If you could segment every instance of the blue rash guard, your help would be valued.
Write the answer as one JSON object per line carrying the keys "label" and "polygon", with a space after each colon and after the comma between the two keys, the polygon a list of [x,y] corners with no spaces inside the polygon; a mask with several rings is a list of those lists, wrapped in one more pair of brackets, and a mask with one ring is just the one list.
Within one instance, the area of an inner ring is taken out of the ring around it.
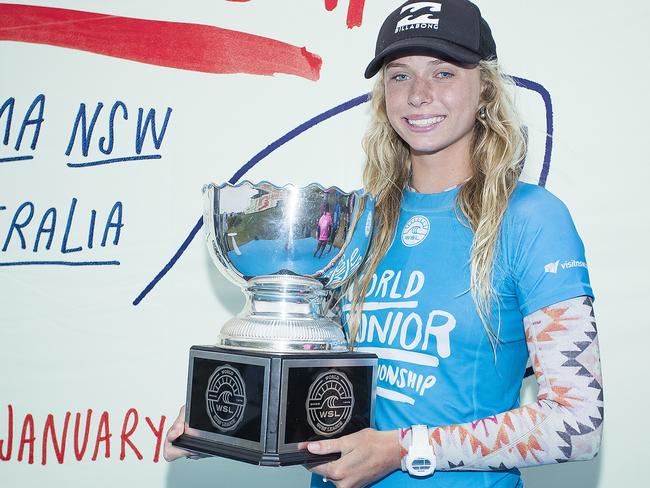
{"label": "blue rash guard", "polygon": [[[578,296],[592,296],[583,246],[567,209],[562,202],[542,187],[520,182],[512,194],[503,222],[495,259],[493,283],[499,301],[493,304],[491,322],[500,339],[495,355],[470,293],[470,252],[473,234],[469,227],[459,221],[456,199],[459,188],[436,194],[420,194],[405,190],[394,242],[378,267],[366,295],[362,320],[357,338],[357,350],[377,353],[379,357],[375,422],[377,430],[390,430],[413,425],[444,426],[486,418],[519,406],[519,394],[528,356],[522,318],[543,307]],[[383,487],[523,487],[518,469],[500,470],[495,466],[495,471],[446,471],[439,469],[430,477],[419,479],[399,470],[372,485]],[[318,476],[313,476],[311,486],[329,486]],[[343,305],[343,320],[347,319],[350,305]]]}

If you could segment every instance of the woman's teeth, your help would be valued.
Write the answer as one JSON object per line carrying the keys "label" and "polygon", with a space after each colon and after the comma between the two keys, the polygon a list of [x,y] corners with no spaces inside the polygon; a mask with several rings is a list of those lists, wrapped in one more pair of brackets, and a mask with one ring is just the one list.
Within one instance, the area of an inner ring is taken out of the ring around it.
{"label": "woman's teeth", "polygon": [[409,125],[417,127],[424,127],[431,126],[440,122],[446,117],[442,116],[437,116],[439,117],[434,117],[423,119],[406,119]]}

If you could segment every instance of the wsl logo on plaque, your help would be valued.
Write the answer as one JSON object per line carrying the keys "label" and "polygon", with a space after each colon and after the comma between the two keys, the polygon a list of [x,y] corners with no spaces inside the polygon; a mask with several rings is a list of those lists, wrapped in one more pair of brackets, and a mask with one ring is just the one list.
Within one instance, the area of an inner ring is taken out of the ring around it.
{"label": "wsl logo on plaque", "polygon": [[234,430],[238,425],[242,419],[247,401],[245,387],[242,377],[238,370],[227,364],[216,369],[210,377],[206,394],[206,404],[210,420],[214,426],[222,432],[226,432]]}
{"label": "wsl logo on plaque", "polygon": [[352,385],[345,374],[332,370],[320,375],[310,386],[306,403],[308,423],[316,433],[325,436],[332,436],[343,430],[351,418],[354,404],[354,398]]}

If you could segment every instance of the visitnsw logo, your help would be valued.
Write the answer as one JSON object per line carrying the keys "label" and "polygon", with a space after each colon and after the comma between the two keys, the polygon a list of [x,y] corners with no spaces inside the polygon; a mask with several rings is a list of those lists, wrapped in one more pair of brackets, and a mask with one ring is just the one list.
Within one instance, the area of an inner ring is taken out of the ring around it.
{"label": "visitnsw logo", "polygon": [[559,264],[559,260],[557,260],[557,261],[549,263],[545,265],[544,270],[547,273],[557,273],[558,266]]}
{"label": "visitnsw logo", "polygon": [[418,245],[427,237],[430,229],[430,223],[427,217],[420,215],[416,215],[408,220],[403,229],[401,235],[401,240],[404,246],[411,247]]}
{"label": "visitnsw logo", "polygon": [[439,19],[434,17],[433,14],[441,11],[441,4],[434,2],[416,2],[404,7],[401,11],[403,17],[397,22],[395,32],[396,33],[409,29],[423,28],[438,29]]}
{"label": "visitnsw logo", "polygon": [[562,269],[562,270],[572,268],[580,267],[587,268],[586,262],[577,260],[571,260],[560,263],[560,260],[556,260],[555,262],[550,262],[544,266],[544,271],[547,273],[552,273],[556,274],[558,271],[558,267]]}

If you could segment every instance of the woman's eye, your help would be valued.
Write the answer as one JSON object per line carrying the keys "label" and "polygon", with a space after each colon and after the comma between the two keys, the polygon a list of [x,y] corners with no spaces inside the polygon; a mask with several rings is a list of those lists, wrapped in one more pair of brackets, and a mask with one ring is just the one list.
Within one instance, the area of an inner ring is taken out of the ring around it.
{"label": "woman's eye", "polygon": [[454,74],[450,72],[443,71],[436,73],[436,77],[440,79],[450,79],[450,78],[454,77]]}
{"label": "woman's eye", "polygon": [[408,79],[408,75],[399,73],[392,76],[392,79],[396,81],[404,81]]}

